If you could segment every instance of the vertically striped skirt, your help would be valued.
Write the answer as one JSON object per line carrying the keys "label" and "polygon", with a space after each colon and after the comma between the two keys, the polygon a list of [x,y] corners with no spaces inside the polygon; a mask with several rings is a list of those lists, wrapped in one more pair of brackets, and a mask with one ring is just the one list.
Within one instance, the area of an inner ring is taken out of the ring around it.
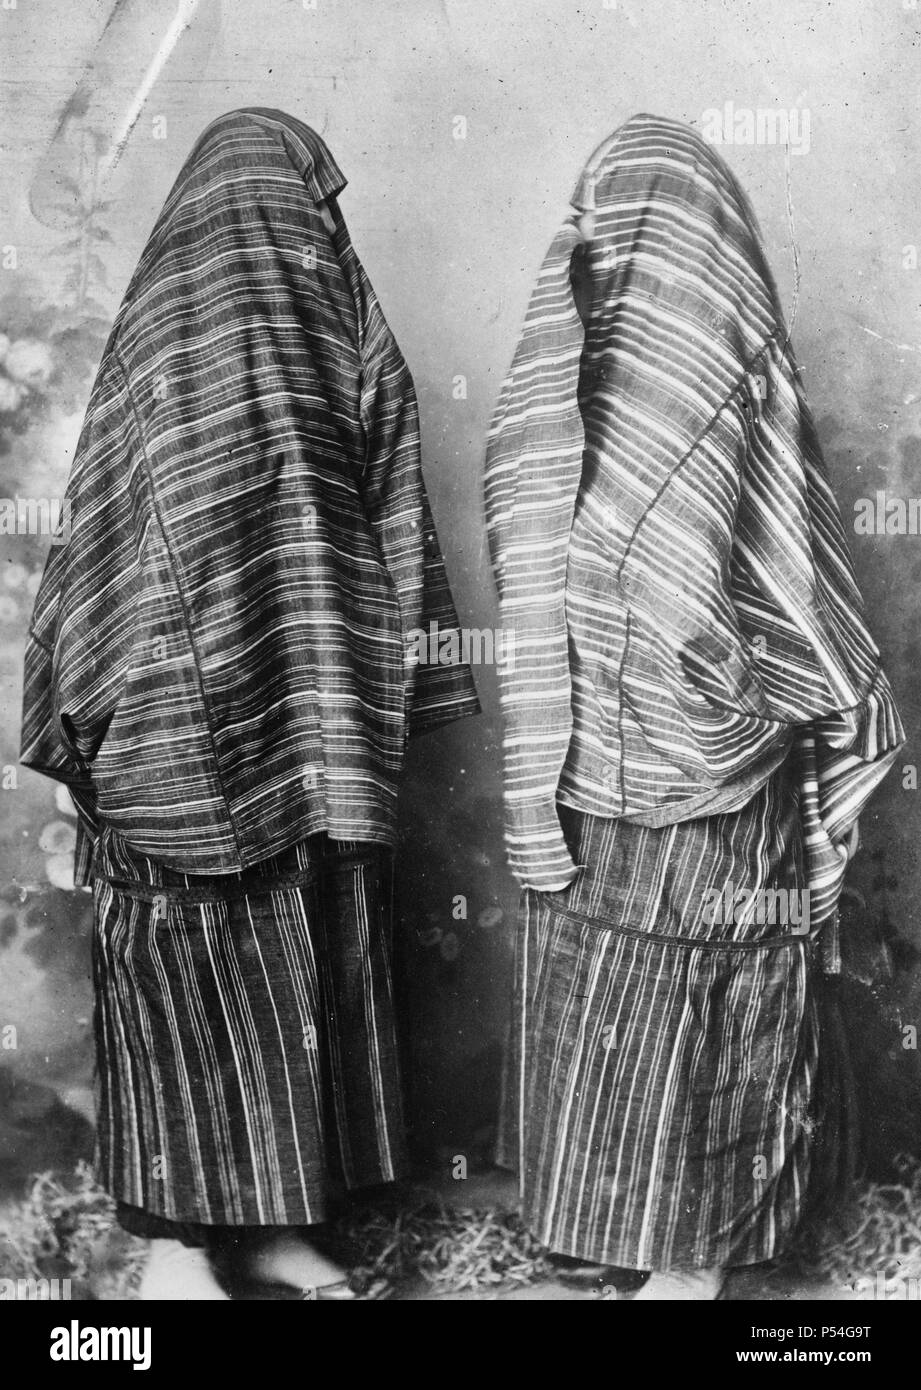
{"label": "vertically striped skirt", "polygon": [[168,1220],[213,1225],[306,1225],[325,1220],[341,1190],[394,1180],[404,1170],[404,1140],[390,973],[391,855],[379,846],[330,841],[320,834],[241,874],[204,877],[174,872],[130,851],[120,838],[104,831],[96,854],[94,960],[98,1101],[97,1159],[102,1179],[118,1202]]}
{"label": "vertically striped skirt", "polygon": [[[741,811],[652,830],[560,809],[570,846],[583,874],[564,892],[523,894],[516,955],[514,1020],[499,1160],[520,1171],[524,1221],[552,1251],[594,1262],[638,1269],[695,1268],[760,1262],[774,1255],[796,1225],[808,1175],[818,1041],[813,983],[815,946],[793,919],[803,908],[803,857],[795,777],[783,766]],[[728,913],[712,905],[730,887],[757,895]],[[785,923],[783,905],[760,890],[783,887],[790,893]]]}

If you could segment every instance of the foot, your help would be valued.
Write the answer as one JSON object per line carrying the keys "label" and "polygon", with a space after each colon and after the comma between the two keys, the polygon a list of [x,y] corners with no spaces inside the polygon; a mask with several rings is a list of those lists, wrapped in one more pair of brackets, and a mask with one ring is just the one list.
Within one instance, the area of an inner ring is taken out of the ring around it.
{"label": "foot", "polygon": [[300,1290],[307,1295],[323,1299],[355,1297],[348,1287],[347,1272],[340,1266],[328,1259],[296,1231],[269,1236],[252,1243],[242,1256],[242,1266],[248,1276],[261,1283],[286,1285]]}
{"label": "foot", "polygon": [[721,1291],[725,1277],[725,1270],[721,1268],[714,1269],[653,1271],[647,1281],[635,1296],[634,1301],[715,1301]]}
{"label": "foot", "polygon": [[627,1294],[644,1284],[645,1277],[642,1272],[613,1266],[585,1262],[558,1256],[551,1259],[557,1280],[566,1286],[603,1295],[607,1297]]}
{"label": "foot", "polygon": [[138,1297],[141,1301],[231,1301],[214,1274],[206,1250],[186,1247],[179,1241],[168,1239],[156,1239],[150,1242],[150,1254],[139,1286]]}

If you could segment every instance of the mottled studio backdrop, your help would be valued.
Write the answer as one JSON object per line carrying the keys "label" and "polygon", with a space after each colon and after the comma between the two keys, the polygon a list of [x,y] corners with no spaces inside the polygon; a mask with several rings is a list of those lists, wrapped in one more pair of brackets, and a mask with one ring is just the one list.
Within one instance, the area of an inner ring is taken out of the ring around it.
{"label": "mottled studio backdrop", "polygon": [[[921,128],[921,11],[916,0],[699,0],[399,0],[206,0],[178,5],[177,0],[0,0],[2,209],[0,220],[0,492],[5,499],[60,497],[103,338],[152,223],[191,144],[210,119],[241,104],[282,107],[322,132],[351,182],[340,200],[355,242],[415,376],[422,409],[426,476],[463,623],[483,629],[496,621],[479,503],[484,434],[536,271],[582,162],[597,142],[635,111],[648,110],[695,124],[716,140],[752,197],[789,314],[797,301],[794,341],[849,530],[858,500],[921,497]],[[493,670],[478,670],[485,715],[414,746],[404,797],[400,958],[416,1143],[432,1158],[485,1148],[497,1099],[515,897],[501,849],[498,730]],[[16,767],[23,637],[48,538],[10,533],[0,537],[0,658],[2,662],[0,885],[0,1193],[40,1166],[69,1165],[90,1146],[92,1068],[87,896],[68,888],[74,820],[51,784]],[[852,536],[857,569],[909,734],[907,750],[868,814],[845,908],[851,949],[843,994],[858,1097],[869,1121],[868,1163],[879,1172],[918,1140],[919,923],[921,796],[918,785],[921,538],[894,513],[889,533]],[[155,56],[191,16],[168,62],[152,82]],[[113,144],[131,128],[113,172]],[[786,121],[790,151],[776,141]]]}

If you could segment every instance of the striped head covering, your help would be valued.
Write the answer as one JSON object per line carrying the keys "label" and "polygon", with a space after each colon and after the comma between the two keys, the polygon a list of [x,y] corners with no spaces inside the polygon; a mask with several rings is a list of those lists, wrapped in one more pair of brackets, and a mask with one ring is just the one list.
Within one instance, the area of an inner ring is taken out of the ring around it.
{"label": "striped head covering", "polygon": [[559,825],[557,802],[594,815],[658,826],[741,807],[795,748],[814,794],[803,816],[819,913],[832,911],[846,858],[841,842],[904,737],[857,588],[841,524],[750,205],[724,162],[694,131],[670,121],[638,114],[598,148],[576,185],[572,209],[544,260],[489,435],[485,487],[488,531],[504,626],[514,632],[514,660],[499,671],[503,707],[507,842],[512,870],[526,886],[556,892],[577,875]]}
{"label": "striped head covering", "polygon": [[[471,675],[465,664],[414,665],[418,630],[458,628],[424,487],[416,400],[411,377],[353,248],[335,198],[346,182],[322,140],[304,124],[272,110],[246,109],[219,118],[200,137],[172,189],[125,295],[98,371],[69,483],[72,524],[67,543],[53,548],[36,601],[26,658],[22,761],[70,785],[92,836],[97,814],[136,850],[181,871],[239,871],[321,830],[338,839],[393,843],[397,784],[408,731],[430,728],[479,710]],[[321,202],[336,225],[328,231]]]}

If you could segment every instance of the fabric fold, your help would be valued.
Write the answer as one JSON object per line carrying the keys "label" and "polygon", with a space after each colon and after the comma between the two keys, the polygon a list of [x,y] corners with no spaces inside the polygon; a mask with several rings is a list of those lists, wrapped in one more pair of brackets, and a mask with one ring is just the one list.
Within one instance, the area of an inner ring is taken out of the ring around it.
{"label": "fabric fold", "polygon": [[67,490],[73,527],[64,544],[53,548],[38,595],[26,657],[22,762],[94,795],[95,813],[139,853],[188,872],[236,872],[322,831],[337,839],[395,843],[397,785],[408,735],[479,711],[471,673],[465,662],[414,667],[406,658],[412,632],[432,620],[447,634],[459,628],[421,472],[419,418],[412,378],[353,247],[335,197],[346,181],[322,140],[309,127],[279,112],[254,107],[221,117],[204,132],[177,178],[126,292],[100,366]]}
{"label": "fabric fold", "polygon": [[753,214],[727,166],[696,133],[673,122],[640,114],[598,147],[577,186],[573,206],[592,215],[591,238],[578,263],[572,256],[579,237],[570,221],[554,239],[539,276],[489,437],[484,488],[503,625],[514,633],[515,664],[499,672],[504,721],[507,843],[511,868],[525,887],[559,892],[577,873],[559,826],[558,803],[589,814],[661,825],[743,804],[811,729],[820,751],[819,762],[847,791],[828,791],[824,807],[846,804],[849,819],[833,813],[827,827],[837,845],[888,766],[904,736],[858,590],[842,526]]}

